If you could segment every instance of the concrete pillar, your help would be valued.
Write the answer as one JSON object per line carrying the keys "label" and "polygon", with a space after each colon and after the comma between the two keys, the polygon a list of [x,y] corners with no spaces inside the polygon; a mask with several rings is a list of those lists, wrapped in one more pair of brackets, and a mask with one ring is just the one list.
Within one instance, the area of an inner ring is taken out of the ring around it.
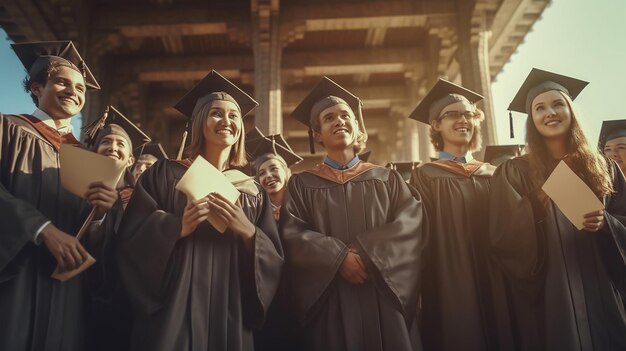
{"label": "concrete pillar", "polygon": [[391,159],[388,161],[418,161],[420,158],[420,138],[416,122],[408,119],[408,115],[410,112],[409,106],[399,105],[391,106],[390,117],[396,127],[395,140],[392,140],[393,149],[390,155]]}
{"label": "concrete pillar", "polygon": [[[429,162],[431,156],[434,156],[434,149],[431,144],[429,135],[430,127],[425,124],[408,118],[408,116],[423,98],[432,84],[428,79],[418,79],[418,75],[414,74],[406,80],[407,87],[410,94],[412,103],[409,107],[405,117],[407,121],[407,130],[411,127],[411,141],[413,146],[411,154],[407,155],[407,160],[414,161],[420,161],[423,163]],[[432,72],[436,72],[437,66],[436,62],[431,66]],[[436,73],[425,75],[428,77],[436,77]]]}
{"label": "concrete pillar", "polygon": [[252,0],[253,39],[255,98],[259,104],[255,112],[255,125],[265,134],[271,134],[282,133],[282,117],[281,76],[280,71],[282,59],[282,49],[280,40],[279,11],[278,0]]}
{"label": "concrete pillar", "polygon": [[491,77],[489,65],[489,40],[491,33],[487,28],[487,20],[485,14],[481,12],[474,12],[473,1],[459,1],[458,43],[457,60],[460,67],[462,85],[484,96],[485,99],[478,106],[485,112],[485,121],[482,127],[483,146],[491,144],[497,144],[497,138],[491,88]]}

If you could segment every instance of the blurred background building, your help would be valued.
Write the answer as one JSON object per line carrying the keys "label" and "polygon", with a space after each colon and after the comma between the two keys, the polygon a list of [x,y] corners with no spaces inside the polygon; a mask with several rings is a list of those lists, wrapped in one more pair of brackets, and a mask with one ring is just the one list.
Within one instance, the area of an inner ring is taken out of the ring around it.
{"label": "blurred background building", "polygon": [[102,91],[89,94],[82,122],[87,123],[100,115],[107,104],[114,105],[143,128],[154,140],[159,141],[174,155],[185,124],[183,116],[172,108],[178,99],[211,69],[217,70],[256,98],[260,105],[246,121],[248,130],[255,124],[266,134],[283,133],[293,149],[306,159],[298,168],[308,167],[319,161],[320,155],[309,156],[306,129],[288,115],[324,74],[363,99],[363,111],[369,136],[368,149],[375,150],[369,162],[382,163],[392,160],[428,160],[432,154],[427,129],[406,117],[439,76],[452,80],[484,95],[488,103],[481,106],[487,118],[483,132],[484,145],[497,143],[491,94],[491,83],[545,9],[551,0],[233,0],[226,1],[126,0],[0,0],[0,25],[13,42],[73,39],[102,86]]}

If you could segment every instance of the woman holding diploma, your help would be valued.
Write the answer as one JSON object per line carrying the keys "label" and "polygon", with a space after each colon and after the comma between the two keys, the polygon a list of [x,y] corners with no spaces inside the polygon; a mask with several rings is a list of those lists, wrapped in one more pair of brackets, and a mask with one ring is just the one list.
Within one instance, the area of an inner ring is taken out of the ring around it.
{"label": "woman holding diploma", "polygon": [[[276,290],[280,278],[283,256],[270,204],[266,196],[251,178],[235,184],[241,194],[234,204],[218,193],[213,193],[195,202],[190,202],[185,194],[176,190],[176,186],[193,161],[200,155],[230,179],[242,179],[239,171],[229,169],[245,164],[245,158],[243,117],[257,105],[254,100],[215,71],[211,72],[181,99],[175,107],[190,119],[191,133],[190,158],[182,161],[160,160],[142,175],[127,208],[121,225],[118,258],[121,274],[133,308],[134,320],[131,350],[253,350],[252,329],[260,327]],[[228,225],[226,231],[222,234],[208,223],[209,216],[214,216]]]}
{"label": "woman holding diploma", "polygon": [[[624,177],[613,163],[600,156],[584,135],[571,102],[586,86],[587,82],[545,71],[533,69],[511,103],[508,109],[528,114],[526,139],[528,154],[504,162],[496,171],[493,178],[490,207],[490,237],[493,253],[505,276],[515,346],[520,350],[626,350],[626,316],[621,296],[626,293],[626,205]],[[579,230],[540,188],[562,159],[604,204],[605,210],[588,212],[581,220],[584,229]]]}

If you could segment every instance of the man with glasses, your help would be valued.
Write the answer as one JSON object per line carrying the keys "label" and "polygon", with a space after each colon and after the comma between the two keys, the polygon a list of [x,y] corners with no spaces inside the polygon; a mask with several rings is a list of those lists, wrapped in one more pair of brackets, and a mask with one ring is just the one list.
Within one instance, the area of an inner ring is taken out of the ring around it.
{"label": "man with glasses", "polygon": [[[410,182],[418,191],[422,197],[430,225],[422,269],[422,333],[424,350],[484,350],[499,349],[498,339],[509,340],[497,327],[506,325],[497,318],[492,306],[502,306],[502,282],[489,261],[485,235],[488,231],[488,217],[484,210],[488,208],[490,180],[496,167],[473,159],[472,152],[480,149],[481,139],[480,126],[485,114],[475,106],[483,97],[469,90],[445,80],[440,79],[412,113],[409,117],[430,125],[430,139],[438,153],[438,160],[423,165],[413,170]],[[512,349],[507,344],[501,349]]]}

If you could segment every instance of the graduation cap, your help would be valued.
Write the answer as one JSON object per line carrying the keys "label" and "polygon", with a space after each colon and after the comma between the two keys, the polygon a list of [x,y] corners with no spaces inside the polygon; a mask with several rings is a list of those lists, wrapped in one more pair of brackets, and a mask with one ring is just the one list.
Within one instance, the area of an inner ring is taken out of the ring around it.
{"label": "graduation cap", "polygon": [[493,165],[498,166],[506,160],[511,158],[516,157],[521,155],[525,145],[489,145],[485,147],[484,161]]}
{"label": "graduation cap", "polygon": [[399,172],[404,180],[408,181],[411,175],[411,173],[420,163],[420,161],[394,161],[386,164],[385,167],[391,169],[393,169]]}
{"label": "graduation cap", "polygon": [[140,156],[147,155],[151,155],[160,160],[169,158],[167,154],[160,143],[148,143],[141,148],[137,148],[135,154],[137,160]]}
{"label": "graduation cap", "polygon": [[112,106],[107,106],[102,116],[91,124],[83,128],[85,135],[87,146],[91,148],[97,147],[100,141],[104,136],[113,134],[123,136],[130,144],[132,150],[141,149],[142,146],[151,141],[149,137],[131,121],[127,119],[124,115]]}
{"label": "graduation cap", "polygon": [[309,143],[311,155],[315,153],[312,125],[312,121],[317,121],[321,112],[330,107],[340,104],[344,104],[350,107],[355,115],[360,131],[366,135],[366,131],[361,110],[362,103],[360,99],[327,77],[325,75],[321,80],[300,103],[291,114],[295,119],[309,127]]}
{"label": "graduation cap", "polygon": [[[287,166],[290,167],[302,161],[304,159],[296,154],[289,146],[284,138],[279,134],[267,136],[262,136],[250,140],[246,139],[246,150],[251,161],[260,161],[262,156],[268,154],[277,155],[283,158]],[[267,158],[264,158],[260,163],[264,162]],[[258,163],[257,167],[261,165]]]}
{"label": "graduation cap", "polygon": [[512,139],[514,135],[512,117],[511,111],[514,111],[530,115],[531,111],[531,103],[537,96],[545,92],[553,90],[560,91],[567,94],[573,101],[589,83],[578,79],[539,69],[533,68],[514,97],[509,106],[510,135]]}
{"label": "graduation cap", "polygon": [[177,102],[174,108],[187,117],[187,123],[177,158],[181,158],[187,135],[188,124],[191,120],[196,112],[210,102],[218,100],[233,102],[239,109],[243,118],[259,104],[246,93],[216,71],[212,70]]}
{"label": "graduation cap", "polygon": [[86,88],[99,90],[100,86],[80,55],[71,41],[48,41],[46,42],[36,42],[16,43],[11,45],[16,54],[28,72],[29,77],[35,76],[45,70],[52,61],[62,66],[71,68],[82,74],[85,79]]}
{"label": "graduation cap", "polygon": [[437,82],[420,102],[409,116],[409,118],[428,124],[439,117],[442,110],[447,106],[454,103],[462,101],[466,101],[471,104],[475,104],[483,99],[481,95],[444,79],[439,78]]}
{"label": "graduation cap", "polygon": [[253,145],[249,143],[257,139],[264,138],[265,136],[260,130],[259,128],[255,126],[251,131],[247,132],[245,137],[246,139],[246,150],[250,150],[250,148]]}
{"label": "graduation cap", "polygon": [[602,150],[607,142],[614,139],[621,137],[626,137],[626,118],[621,120],[617,120],[603,121],[600,133],[599,142],[599,148]]}
{"label": "graduation cap", "polygon": [[369,158],[371,155],[372,151],[370,150],[363,152],[362,153],[358,155],[359,159],[365,162],[368,162]]}

